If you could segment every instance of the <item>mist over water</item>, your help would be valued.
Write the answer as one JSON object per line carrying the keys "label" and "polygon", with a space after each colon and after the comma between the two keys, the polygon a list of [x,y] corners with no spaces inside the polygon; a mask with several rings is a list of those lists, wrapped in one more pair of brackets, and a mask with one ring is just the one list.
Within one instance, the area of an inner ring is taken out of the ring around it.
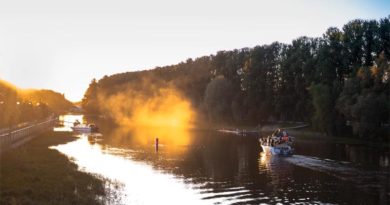
{"label": "mist over water", "polygon": [[196,120],[196,113],[193,109],[190,101],[185,98],[174,86],[159,80],[142,79],[142,80],[130,83],[120,88],[120,91],[113,94],[109,92],[102,94],[98,97],[99,101],[98,103],[103,113],[114,120],[119,125],[126,128],[145,127],[159,127],[181,129],[194,127],[193,126]]}
{"label": "mist over water", "polygon": [[[192,129],[197,120],[196,113],[193,109],[190,102],[173,86],[159,81],[153,83],[148,80],[143,79],[140,83],[125,86],[122,91],[115,94],[100,96],[99,105],[108,118],[112,119],[114,123],[117,127],[112,134],[113,138],[120,141],[124,138],[130,138],[133,143],[144,145],[153,144],[157,137],[161,142],[160,147],[167,144],[180,145],[188,145],[191,139],[189,129]],[[139,85],[143,89],[138,89]]]}

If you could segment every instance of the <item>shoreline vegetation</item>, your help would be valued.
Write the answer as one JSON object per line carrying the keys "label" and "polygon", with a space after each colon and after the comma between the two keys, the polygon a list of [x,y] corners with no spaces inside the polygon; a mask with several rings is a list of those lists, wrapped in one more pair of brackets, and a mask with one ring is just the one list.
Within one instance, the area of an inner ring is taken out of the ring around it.
{"label": "shoreline vegetation", "polygon": [[[149,114],[161,114],[159,118],[165,119],[176,113],[196,113],[199,123],[209,124],[255,125],[266,122],[277,121],[308,122],[314,130],[325,133],[329,136],[352,136],[357,139],[376,141],[389,142],[390,114],[390,16],[377,20],[371,19],[367,20],[357,19],[350,21],[340,28],[331,27],[326,30],[321,37],[298,37],[289,44],[276,42],[266,45],[223,51],[193,59],[191,58],[177,64],[159,67],[153,69],[114,74],[97,80],[93,79],[85,93],[81,103],[83,109],[89,114],[98,114],[108,116],[112,121],[122,123],[126,118],[130,123],[137,119],[145,119],[138,110],[147,110]],[[189,104],[192,109],[166,110],[169,108]]]}
{"label": "shoreline vegetation", "polygon": [[[246,132],[246,134],[257,137],[262,136],[266,136],[270,134],[279,128],[287,130],[289,134],[295,137],[302,139],[319,139],[336,143],[356,145],[365,145],[373,147],[378,147],[390,149],[390,142],[382,141],[372,141],[371,139],[363,138],[357,138],[353,136],[349,135],[343,136],[337,136],[329,134],[323,131],[319,131],[314,128],[309,122],[296,122],[289,121],[285,122],[270,122],[256,125],[252,124],[239,124],[211,125],[197,124],[189,129],[210,130],[238,135],[241,135]],[[100,122],[97,124],[108,122],[112,127],[121,126],[109,120],[110,118],[106,116],[102,115],[90,115],[84,113],[84,116],[89,116],[89,120],[95,121],[98,118]],[[261,135],[259,132],[261,127]]]}
{"label": "shoreline vegetation", "polygon": [[0,204],[6,205],[10,204],[55,204],[59,205],[64,204],[104,204],[107,195],[105,187],[109,181],[97,175],[83,172],[78,169],[77,165],[64,155],[49,147],[69,142],[78,139],[67,132],[57,132],[49,131],[38,136],[29,142],[17,148],[1,153],[0,166],[1,171],[0,180]]}
{"label": "shoreline vegetation", "polygon": [[17,87],[1,79],[0,80],[0,131],[3,129],[12,129],[21,124],[26,124],[31,122],[43,120],[54,114],[54,115],[63,114],[75,107],[72,102],[68,101],[63,94],[49,90],[23,89]]}
{"label": "shoreline vegetation", "polygon": [[335,136],[328,135],[324,132],[316,131],[313,127],[308,124],[303,123],[271,123],[261,126],[231,126],[219,127],[215,128],[216,131],[221,132],[239,135],[247,135],[260,136],[264,137],[269,135],[277,129],[287,130],[288,133],[293,136],[302,139],[320,139],[325,141],[329,141],[335,143],[345,144],[362,145],[374,147],[379,147],[386,148],[390,149],[390,143],[379,141],[373,141],[368,139],[362,138],[347,137]]}
{"label": "shoreline vegetation", "polygon": [[[299,122],[285,121],[283,122],[269,122],[262,124],[255,125],[253,124],[236,124],[212,125],[196,124],[192,129],[207,130],[211,130],[233,134],[240,135],[244,133],[259,137],[260,136],[259,129],[261,127],[261,134],[266,136],[270,134],[279,128],[288,130],[286,131],[293,136],[303,139],[315,138],[336,143],[348,144],[361,145],[365,145],[373,147],[381,147],[390,149],[390,142],[384,141],[374,141],[370,139],[364,138],[358,138],[351,135],[340,136],[329,134],[323,131],[319,131],[314,128],[309,122]],[[100,123],[104,123],[108,122],[112,127],[121,126],[111,121],[109,117],[104,115],[92,115],[85,113],[83,113],[84,116],[88,116],[90,120],[94,121],[99,118]]]}

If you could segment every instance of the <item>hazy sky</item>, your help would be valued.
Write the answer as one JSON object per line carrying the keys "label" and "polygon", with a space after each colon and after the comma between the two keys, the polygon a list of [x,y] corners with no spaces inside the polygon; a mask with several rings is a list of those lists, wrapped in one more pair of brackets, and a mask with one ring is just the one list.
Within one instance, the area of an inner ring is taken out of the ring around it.
{"label": "hazy sky", "polygon": [[68,99],[75,101],[80,100],[91,79],[120,72],[152,68],[156,66],[175,64],[188,58],[193,58],[216,53],[216,51],[266,44],[276,41],[288,43],[300,36],[318,37],[330,26],[340,27],[354,18],[371,19],[379,19],[390,15],[390,0],[268,0],[239,0],[234,1],[222,0],[195,0],[191,1],[179,0],[142,0],[137,1],[123,0],[33,0],[0,0],[0,79],[7,80],[22,88],[48,88],[65,94]]}

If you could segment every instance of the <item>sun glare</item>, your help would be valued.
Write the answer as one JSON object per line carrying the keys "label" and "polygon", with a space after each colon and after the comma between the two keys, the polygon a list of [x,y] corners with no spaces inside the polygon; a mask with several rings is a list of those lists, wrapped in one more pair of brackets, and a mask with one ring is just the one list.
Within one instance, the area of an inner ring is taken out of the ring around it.
{"label": "sun glare", "polygon": [[[195,113],[192,108],[190,102],[183,97],[174,88],[165,88],[157,90],[153,96],[147,96],[143,93],[133,91],[129,94],[119,94],[109,98],[104,101],[104,109],[110,113],[112,118],[116,121],[117,124],[130,128],[138,127],[169,128],[182,129],[187,128],[191,128],[195,119]],[[105,100],[105,97],[100,98]]]}

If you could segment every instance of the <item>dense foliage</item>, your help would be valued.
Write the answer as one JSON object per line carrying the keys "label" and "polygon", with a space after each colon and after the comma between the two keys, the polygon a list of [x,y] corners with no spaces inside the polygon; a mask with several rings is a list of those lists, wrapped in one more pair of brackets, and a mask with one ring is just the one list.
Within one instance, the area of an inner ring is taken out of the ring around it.
{"label": "dense foliage", "polygon": [[363,137],[388,136],[390,104],[389,100],[390,21],[389,17],[377,21],[373,20],[354,20],[344,25],[342,29],[331,27],[319,38],[300,37],[287,44],[276,42],[269,45],[265,45],[228,51],[219,51],[216,55],[204,56],[174,65],[156,68],[152,70],[122,73],[110,76],[106,76],[97,82],[93,81],[85,94],[82,105],[89,113],[104,114],[98,103],[105,103],[98,96],[103,93],[105,97],[123,92],[130,86],[140,91],[145,88],[136,85],[145,85],[145,79],[152,85],[163,81],[172,85],[181,92],[190,100],[197,111],[207,117],[210,122],[218,123],[249,124],[253,125],[267,121],[301,121],[312,122],[313,127],[328,134],[335,135],[351,131],[356,135]]}
{"label": "dense foliage", "polygon": [[0,81],[0,128],[5,127],[11,127],[24,122],[29,122],[46,118],[53,113],[61,113],[69,110],[74,105],[66,99],[63,95],[50,90],[23,90],[19,89],[12,85],[4,81]]}

